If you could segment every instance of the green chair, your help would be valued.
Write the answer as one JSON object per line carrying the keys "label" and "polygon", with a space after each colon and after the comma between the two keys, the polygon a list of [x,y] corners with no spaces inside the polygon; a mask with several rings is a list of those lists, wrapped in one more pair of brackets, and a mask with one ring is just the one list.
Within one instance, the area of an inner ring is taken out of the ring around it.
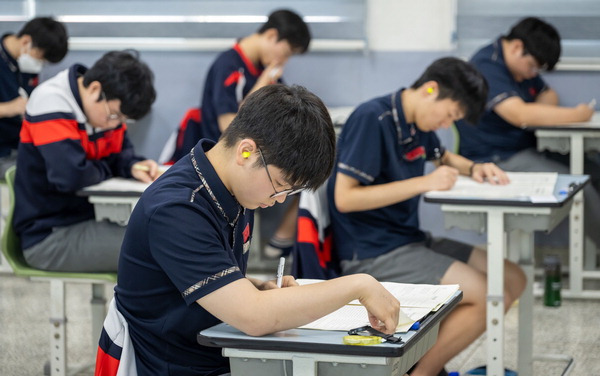
{"label": "green chair", "polygon": [[36,281],[45,281],[50,282],[50,296],[51,300],[50,313],[51,332],[50,337],[50,375],[67,375],[67,348],[66,327],[67,321],[65,309],[65,283],[82,283],[91,284],[92,288],[92,350],[96,350],[106,312],[105,285],[110,284],[115,285],[117,278],[116,273],[91,273],[69,272],[57,272],[41,270],[30,267],[26,262],[20,245],[20,241],[13,228],[14,200],[14,184],[16,171],[16,167],[11,167],[6,173],[5,178],[9,190],[10,204],[9,210],[2,236],[2,252],[10,265],[15,275],[29,278]]}

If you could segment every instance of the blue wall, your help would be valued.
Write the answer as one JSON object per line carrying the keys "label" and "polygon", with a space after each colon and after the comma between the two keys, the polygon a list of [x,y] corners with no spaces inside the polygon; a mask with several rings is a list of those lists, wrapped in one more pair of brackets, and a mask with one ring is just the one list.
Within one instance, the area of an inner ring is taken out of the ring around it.
{"label": "blue wall", "polygon": [[[310,53],[292,58],[283,76],[288,84],[299,84],[305,86],[323,99],[328,107],[354,106],[373,97],[381,95],[411,84],[432,60],[448,54],[443,52],[368,52],[326,53]],[[141,55],[155,73],[155,84],[158,95],[152,111],[148,116],[130,127],[130,136],[139,153],[154,159],[158,158],[164,144],[187,109],[200,103],[201,90],[207,69],[218,53],[198,52],[154,52],[144,51]],[[562,104],[573,105],[597,97],[600,101],[600,72],[565,72],[546,73],[545,80],[560,94]],[[485,243],[485,238],[476,234],[455,230],[445,233],[443,227],[443,220],[437,205],[423,204],[421,208],[422,227],[429,229],[436,235],[442,234],[473,243]],[[72,64],[78,62],[89,66],[103,54],[99,52],[72,51],[61,64],[48,67],[43,72],[42,79],[49,77]],[[440,138],[451,150],[453,141],[451,132],[441,131]],[[558,241],[567,243],[562,234]]]}

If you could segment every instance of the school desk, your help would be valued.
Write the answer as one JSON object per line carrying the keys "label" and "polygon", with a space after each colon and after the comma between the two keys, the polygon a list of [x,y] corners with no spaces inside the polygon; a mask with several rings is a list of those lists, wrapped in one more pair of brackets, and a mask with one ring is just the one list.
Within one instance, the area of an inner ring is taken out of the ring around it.
{"label": "school desk", "polygon": [[[575,175],[584,174],[584,161],[586,152],[600,152],[600,112],[596,112],[590,121],[581,123],[573,123],[559,126],[543,127],[530,126],[526,128],[533,130],[537,138],[539,151],[547,150],[565,155],[570,153],[570,173]],[[598,256],[596,248],[590,240],[584,239],[584,198],[583,193],[579,193],[575,198],[570,214],[569,227],[569,289],[564,291],[564,297],[587,298],[600,298],[600,291],[584,290],[583,281],[587,279],[600,279],[600,272],[597,268],[596,261]],[[584,259],[584,247],[586,251]]]}
{"label": "school desk", "polygon": [[368,346],[359,346],[343,345],[342,340],[347,333],[342,331],[328,331],[304,329],[293,329],[259,337],[249,336],[226,324],[220,324],[200,332],[197,337],[199,343],[206,346],[223,347],[223,356],[229,357],[232,376],[261,376],[265,375],[324,376],[357,376],[361,375],[378,376],[402,375],[424,355],[433,345],[437,338],[440,322],[458,303],[462,298],[462,292],[458,291],[438,310],[432,313],[423,321],[419,330],[395,335],[402,338],[402,343],[385,343]]}
{"label": "school desk", "polygon": [[[438,191],[435,196],[424,194],[424,202],[440,203],[446,226],[487,232],[487,264],[488,274],[487,299],[487,376],[503,376],[505,367],[503,354],[504,336],[504,268],[503,261],[508,251],[513,252],[508,256],[516,256],[527,277],[527,285],[519,301],[518,360],[518,375],[533,375],[533,325],[534,231],[550,231],[568,215],[574,197],[589,180],[589,176],[559,175],[553,190],[554,202],[538,202],[527,197],[496,199],[478,197],[482,189],[474,189],[471,197],[442,197]],[[561,357],[568,363],[567,367],[573,366],[572,357]],[[565,195],[562,190],[571,187]],[[508,245],[504,234],[508,232]]]}

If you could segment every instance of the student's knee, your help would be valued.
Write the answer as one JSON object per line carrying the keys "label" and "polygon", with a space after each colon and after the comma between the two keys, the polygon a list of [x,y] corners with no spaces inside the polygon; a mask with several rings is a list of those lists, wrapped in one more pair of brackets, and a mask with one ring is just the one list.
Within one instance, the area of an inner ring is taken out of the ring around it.
{"label": "student's knee", "polygon": [[524,272],[520,266],[510,261],[506,261],[505,264],[505,303],[507,303],[507,307],[520,297],[526,286],[527,282],[526,276]]}

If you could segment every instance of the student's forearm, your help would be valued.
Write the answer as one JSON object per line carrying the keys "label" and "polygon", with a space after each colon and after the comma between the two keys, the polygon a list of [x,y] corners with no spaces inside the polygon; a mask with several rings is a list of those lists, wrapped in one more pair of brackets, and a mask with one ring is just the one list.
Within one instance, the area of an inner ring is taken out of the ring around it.
{"label": "student's forearm", "polygon": [[332,312],[355,299],[361,299],[371,293],[373,289],[380,287],[373,277],[363,274],[356,274],[309,285],[274,289],[263,291],[257,290],[249,280],[243,279],[234,282],[200,299],[198,303],[221,320],[250,335],[259,336],[304,325]]}
{"label": "student's forearm", "polygon": [[536,103],[552,105],[557,106],[559,103],[559,98],[557,93],[552,89],[547,89],[542,92],[537,96],[535,101]]}
{"label": "student's forearm", "polygon": [[343,213],[377,209],[391,205],[410,199],[431,189],[428,185],[426,176],[420,176],[414,178],[382,184],[367,186],[357,185],[353,187],[341,190],[336,183],[335,203],[338,210]]}
{"label": "student's forearm", "polygon": [[563,107],[539,103],[522,103],[513,107],[507,107],[499,104],[495,111],[504,119],[515,126],[520,127],[529,125],[542,126],[550,126],[563,124],[573,122],[578,122],[587,121],[592,113],[589,109],[580,106],[574,107]]}

